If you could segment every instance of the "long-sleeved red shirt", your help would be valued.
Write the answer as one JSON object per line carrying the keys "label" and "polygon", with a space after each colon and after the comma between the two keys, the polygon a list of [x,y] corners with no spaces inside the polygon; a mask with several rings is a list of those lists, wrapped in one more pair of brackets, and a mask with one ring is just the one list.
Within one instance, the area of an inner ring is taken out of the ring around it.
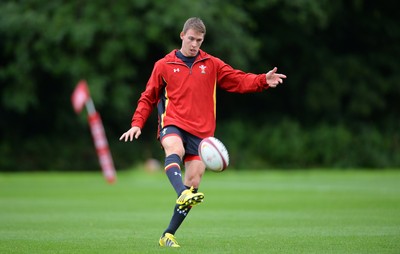
{"label": "long-sleeved red shirt", "polygon": [[236,70],[218,58],[212,56],[201,50],[191,68],[190,68],[181,60],[175,55],[177,50],[173,50],[163,58],[157,61],[154,66],[153,70],[145,89],[138,102],[137,108],[132,118],[131,126],[143,127],[154,107],[157,105],[158,115],[159,130],[165,126],[174,125],[200,138],[204,138],[209,136],[213,136],[216,128],[216,86],[229,92],[245,93],[260,92],[268,88],[265,74],[254,74]]}

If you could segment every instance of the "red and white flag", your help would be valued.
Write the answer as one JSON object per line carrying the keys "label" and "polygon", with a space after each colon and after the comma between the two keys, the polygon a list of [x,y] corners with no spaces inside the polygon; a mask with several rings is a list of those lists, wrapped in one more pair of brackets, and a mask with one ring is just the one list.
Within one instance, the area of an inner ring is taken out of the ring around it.
{"label": "red and white flag", "polygon": [[81,80],[77,85],[71,97],[72,104],[74,109],[76,113],[80,113],[85,105],[88,113],[88,120],[92,135],[98,157],[100,165],[102,169],[104,176],[109,183],[112,183],[116,181],[116,173],[113,161],[104,129],[100,116],[100,115],[96,110],[94,106],[93,100],[91,99],[87,83],[85,80]]}
{"label": "red and white flag", "polygon": [[88,83],[84,80],[81,80],[77,85],[75,89],[72,94],[71,99],[73,107],[76,113],[80,113],[88,100],[90,97],[89,90],[87,84]]}

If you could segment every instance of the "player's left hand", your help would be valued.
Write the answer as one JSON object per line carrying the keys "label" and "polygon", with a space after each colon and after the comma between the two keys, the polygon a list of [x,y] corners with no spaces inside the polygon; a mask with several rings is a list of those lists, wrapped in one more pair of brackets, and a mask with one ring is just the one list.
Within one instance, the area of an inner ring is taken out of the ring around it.
{"label": "player's left hand", "polygon": [[283,83],[283,79],[286,78],[286,75],[277,73],[276,74],[277,68],[278,67],[274,67],[273,69],[266,73],[266,79],[268,86],[274,88],[279,84]]}

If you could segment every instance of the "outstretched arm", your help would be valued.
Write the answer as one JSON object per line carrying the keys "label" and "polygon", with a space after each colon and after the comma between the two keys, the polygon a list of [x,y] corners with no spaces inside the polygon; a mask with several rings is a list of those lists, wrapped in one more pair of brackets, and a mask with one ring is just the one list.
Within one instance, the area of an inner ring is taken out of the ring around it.
{"label": "outstretched arm", "polygon": [[274,67],[273,69],[266,73],[266,79],[268,86],[274,88],[279,84],[283,83],[283,79],[286,78],[286,75],[282,74],[276,73],[277,69],[277,67]]}
{"label": "outstretched arm", "polygon": [[135,126],[134,126],[129,129],[129,130],[122,134],[119,140],[124,140],[126,143],[128,140],[131,141],[134,139],[132,138],[138,139],[141,134],[141,129],[139,127]]}

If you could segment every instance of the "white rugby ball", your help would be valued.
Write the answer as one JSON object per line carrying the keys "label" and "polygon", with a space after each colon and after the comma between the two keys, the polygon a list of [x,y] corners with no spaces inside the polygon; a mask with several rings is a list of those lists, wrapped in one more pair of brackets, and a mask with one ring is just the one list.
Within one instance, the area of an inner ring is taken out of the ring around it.
{"label": "white rugby ball", "polygon": [[227,150],[225,146],[221,141],[214,137],[209,137],[202,140],[199,145],[199,155],[202,160],[205,164],[208,169],[215,172],[220,172],[226,169],[229,164],[229,155]]}

